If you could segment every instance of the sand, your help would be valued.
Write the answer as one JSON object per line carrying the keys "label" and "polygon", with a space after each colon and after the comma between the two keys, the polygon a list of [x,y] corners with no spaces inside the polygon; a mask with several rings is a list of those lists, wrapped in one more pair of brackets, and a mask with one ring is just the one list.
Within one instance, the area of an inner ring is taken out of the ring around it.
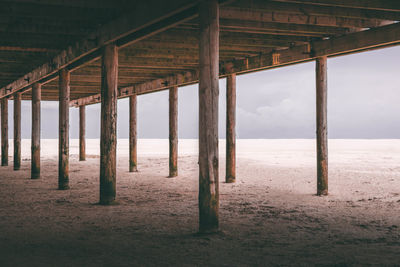
{"label": "sand", "polygon": [[23,140],[23,152],[22,171],[12,171],[12,157],[9,167],[0,167],[0,266],[234,266],[285,266],[289,265],[306,266],[400,266],[400,140],[329,140],[330,193],[328,197],[316,197],[315,140],[237,140],[237,183],[224,184],[224,141],[220,145],[220,221],[221,233],[207,236],[196,235],[198,221],[197,198],[198,187],[197,142],[193,140],[179,140],[179,177],[168,179],[168,140],[139,140],[139,173],[128,173],[128,140],[119,140],[117,194],[118,206],[97,206],[99,187],[99,140],[87,140],[87,162],[78,162],[78,140],[71,140],[70,177],[71,191],[57,191],[57,140],[42,140],[42,176],[40,180],[30,180],[30,145],[28,140]]}

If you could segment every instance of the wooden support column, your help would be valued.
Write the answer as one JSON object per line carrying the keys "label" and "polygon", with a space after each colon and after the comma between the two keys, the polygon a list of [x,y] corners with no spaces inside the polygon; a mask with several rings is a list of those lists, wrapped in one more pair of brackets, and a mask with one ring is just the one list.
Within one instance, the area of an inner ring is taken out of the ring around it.
{"label": "wooden support column", "polygon": [[101,93],[101,136],[100,167],[100,204],[106,205],[111,204],[115,201],[116,193],[116,153],[117,139],[116,135],[117,113],[117,92],[118,70],[118,51],[117,46],[113,44],[110,44],[103,47],[102,62]]}
{"label": "wooden support column", "polygon": [[135,95],[131,95],[129,99],[129,153],[129,171],[132,172],[137,172],[137,96]]}
{"label": "wooden support column", "polygon": [[236,74],[231,74],[227,76],[226,87],[226,133],[226,183],[234,183],[236,178]]}
{"label": "wooden support column", "polygon": [[199,49],[199,154],[199,232],[205,233],[218,231],[219,225],[218,212],[219,214],[219,188],[218,165],[218,106],[219,84],[218,78],[219,72],[219,8],[217,0],[201,0],[199,10],[199,24],[200,28]]}
{"label": "wooden support column", "polygon": [[8,166],[8,145],[9,147],[8,140],[8,100],[5,96],[1,101],[1,166]]}
{"label": "wooden support column", "polygon": [[59,162],[58,189],[61,190],[65,190],[69,189],[69,111],[70,89],[70,73],[67,69],[62,69],[59,73]]}
{"label": "wooden support column", "polygon": [[178,174],[177,159],[178,161],[178,87],[174,86],[169,89],[169,177],[176,177]]}
{"label": "wooden support column", "polygon": [[14,148],[14,170],[20,170],[21,160],[21,105],[22,93],[18,92],[14,95]]}
{"label": "wooden support column", "polygon": [[86,134],[86,116],[85,112],[86,108],[83,104],[82,106],[79,106],[79,160],[81,161],[85,161],[86,159],[86,138],[85,140]]}
{"label": "wooden support column", "polygon": [[328,195],[328,148],[327,125],[327,57],[319,57],[316,61],[316,107],[317,147],[317,195]]}
{"label": "wooden support column", "polygon": [[40,137],[41,129],[40,131],[41,121],[41,114],[40,116],[41,108],[41,84],[35,83],[32,87],[32,125],[31,148],[31,178],[36,179],[40,178]]}

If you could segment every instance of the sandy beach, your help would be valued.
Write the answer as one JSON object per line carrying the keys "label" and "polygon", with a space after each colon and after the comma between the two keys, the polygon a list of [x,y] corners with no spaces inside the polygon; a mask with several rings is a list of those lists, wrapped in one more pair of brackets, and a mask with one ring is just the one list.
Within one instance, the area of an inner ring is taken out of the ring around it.
{"label": "sandy beach", "polygon": [[[16,172],[12,170],[12,156],[8,167],[0,167],[0,266],[289,266],[400,266],[400,140],[329,140],[329,197],[315,197],[316,188],[315,140],[237,140],[237,183],[225,184],[224,139],[220,143],[220,223],[221,233],[208,236],[196,235],[198,223],[197,195],[198,189],[197,140],[179,140],[179,177],[168,179],[168,140],[147,139],[138,141],[138,173],[128,173],[128,140],[118,139],[118,163],[117,198],[119,206],[97,206],[99,191],[99,140],[88,139],[87,144],[87,161],[78,162],[78,140],[70,140],[70,191],[57,191],[58,159],[58,140],[42,140],[41,180],[30,180],[30,140],[22,140],[22,169]],[[12,154],[12,140],[10,140],[10,157]]]}

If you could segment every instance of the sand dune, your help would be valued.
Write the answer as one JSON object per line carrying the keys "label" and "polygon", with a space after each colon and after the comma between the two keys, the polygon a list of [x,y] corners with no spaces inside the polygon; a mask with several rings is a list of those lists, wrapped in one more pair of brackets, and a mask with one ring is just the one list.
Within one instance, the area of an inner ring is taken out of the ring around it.
{"label": "sand dune", "polygon": [[78,140],[71,140],[70,180],[71,191],[57,191],[57,140],[42,140],[42,179],[30,181],[30,140],[23,140],[23,155],[22,170],[14,173],[12,166],[0,168],[0,266],[126,266],[147,265],[210,266],[285,265],[399,266],[400,258],[400,140],[329,140],[330,193],[328,197],[316,197],[315,140],[237,140],[237,183],[224,184],[224,140],[220,144],[220,192],[221,196],[220,219],[222,233],[210,236],[197,236],[197,195],[198,189],[197,140],[179,140],[179,177],[168,179],[168,140],[139,140],[139,173],[128,173],[128,141],[121,138],[118,142],[118,170],[117,191],[119,206],[97,206],[99,186],[99,140],[87,140],[87,162],[78,162]]}

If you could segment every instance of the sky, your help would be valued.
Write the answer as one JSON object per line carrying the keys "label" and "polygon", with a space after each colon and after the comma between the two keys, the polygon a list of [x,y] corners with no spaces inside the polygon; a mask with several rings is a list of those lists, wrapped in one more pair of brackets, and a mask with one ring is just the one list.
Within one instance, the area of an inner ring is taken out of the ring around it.
{"label": "sky", "polygon": [[[378,139],[391,138],[400,138],[400,63],[400,46],[332,58],[328,58],[328,138],[334,138]],[[315,138],[315,62],[310,62],[290,66],[237,76],[237,138]],[[168,138],[168,91],[138,96],[138,138]],[[178,98],[178,120],[179,138],[198,138],[198,85],[179,87]],[[45,139],[58,138],[58,102],[42,101],[42,130],[41,137]],[[86,107],[86,124],[87,138],[100,138],[100,104]],[[119,99],[118,104],[118,138],[128,138],[129,118],[128,99]],[[226,98],[225,79],[220,79],[219,121],[219,138],[225,138],[225,112]],[[22,138],[31,138],[31,101],[22,101]],[[77,108],[70,108],[70,138],[79,138],[79,113]],[[9,138],[13,137],[13,101],[9,101]]]}

